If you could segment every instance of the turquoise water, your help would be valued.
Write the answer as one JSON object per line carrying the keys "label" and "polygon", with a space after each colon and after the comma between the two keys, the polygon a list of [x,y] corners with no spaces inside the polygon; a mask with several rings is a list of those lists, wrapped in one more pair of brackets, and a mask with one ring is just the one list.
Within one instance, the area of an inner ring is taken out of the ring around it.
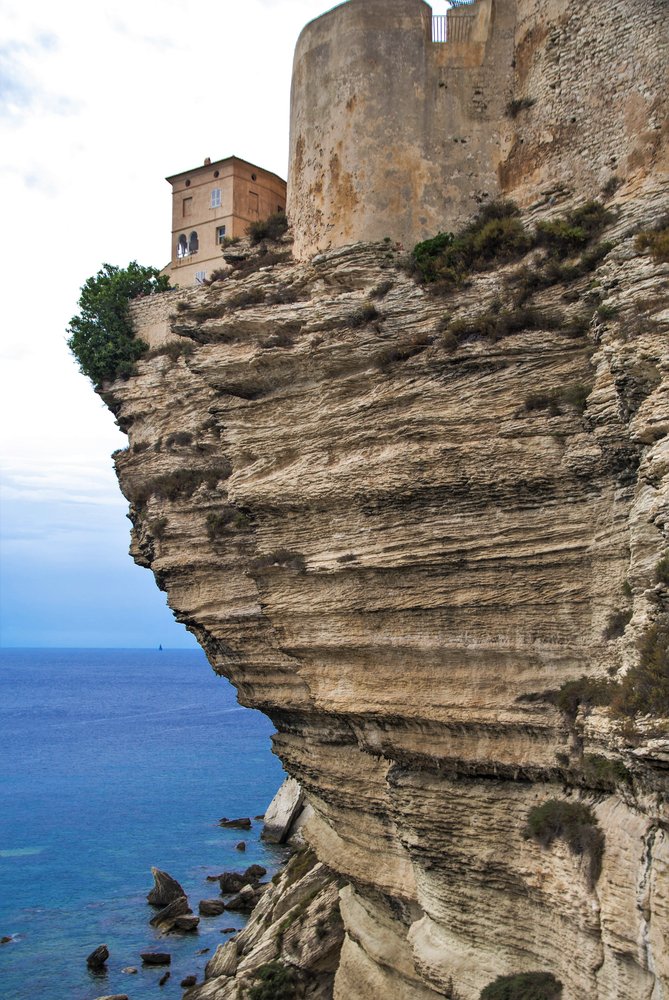
{"label": "turquoise water", "polygon": [[[221,816],[253,816],[263,812],[282,780],[281,766],[270,750],[271,723],[259,713],[238,707],[232,685],[212,673],[201,651],[96,650],[4,650],[0,652],[0,936],[13,935],[12,943],[0,946],[0,997],[5,1000],[91,1000],[104,994],[127,993],[132,1000],[154,997],[181,998],[180,980],[190,973],[199,973],[223,937],[221,928],[242,925],[238,915],[201,920],[198,935],[159,937],[147,923],[153,912],[145,902],[152,864],[167,871],[182,883],[196,912],[198,899],[215,897],[217,886],[206,882],[206,875],[261,862],[272,872],[281,863],[283,852],[260,843],[258,821],[248,834],[218,827]],[[172,952],[171,980],[160,990],[157,983],[164,970],[142,970],[139,952],[152,949]],[[85,957],[99,944],[107,943],[111,954],[106,977],[93,977],[86,968]],[[121,972],[128,965],[140,969],[136,976]],[[234,847],[242,838],[248,845],[244,854]]]}

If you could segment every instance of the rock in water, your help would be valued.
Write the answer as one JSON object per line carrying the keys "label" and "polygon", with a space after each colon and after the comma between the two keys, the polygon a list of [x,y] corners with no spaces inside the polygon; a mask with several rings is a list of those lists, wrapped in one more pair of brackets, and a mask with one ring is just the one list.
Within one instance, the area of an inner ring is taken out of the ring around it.
{"label": "rock in water", "polygon": [[198,909],[201,916],[206,917],[211,917],[218,916],[225,911],[225,903],[219,899],[208,899],[206,900],[201,900],[199,903]]}
{"label": "rock in water", "polygon": [[159,982],[159,986],[161,987],[165,985],[170,978],[172,973],[168,971],[160,978]]}
{"label": "rock in water", "polygon": [[176,919],[184,915],[192,913],[188,900],[186,896],[180,896],[158,912],[150,921],[150,925],[163,929],[169,929]]}
{"label": "rock in water", "polygon": [[264,877],[267,873],[267,869],[261,865],[253,864],[246,869],[244,873],[244,877],[250,880],[255,880]]}
{"label": "rock in water", "polygon": [[124,995],[111,995],[97,998],[97,1000],[129,1000],[128,995],[122,994]]}
{"label": "rock in water", "polygon": [[241,841],[236,844],[236,849],[241,852],[245,852],[246,850],[246,843],[243,841]]}
{"label": "rock in water", "polygon": [[228,872],[222,874],[219,879],[219,883],[221,888],[221,894],[229,894],[239,892],[243,886],[249,884],[253,879],[247,878],[245,874],[234,872]]}
{"label": "rock in water", "polygon": [[252,824],[251,819],[247,817],[245,818],[229,819],[225,817],[219,821],[219,826],[230,829],[242,829],[246,830],[251,829]]}
{"label": "rock in water", "polygon": [[168,953],[152,952],[140,953],[140,956],[143,963],[148,966],[163,966],[171,964],[171,955]]}
{"label": "rock in water", "polygon": [[266,811],[263,830],[261,835],[263,840],[273,843],[283,843],[288,839],[291,827],[302,808],[304,801],[303,791],[299,783],[292,778],[286,778]]}
{"label": "rock in water", "polygon": [[110,954],[107,946],[103,944],[97,947],[86,959],[87,966],[92,970],[98,970],[102,969],[109,958]]}
{"label": "rock in water", "polygon": [[121,970],[123,974],[134,975],[138,974],[138,969],[135,967],[126,967]]}
{"label": "rock in water", "polygon": [[174,920],[173,929],[191,933],[196,931],[200,922],[200,918],[192,914],[180,916]]}
{"label": "rock in water", "polygon": [[197,984],[197,975],[191,975],[186,977],[181,981],[180,985],[182,989],[189,989]]}
{"label": "rock in water", "polygon": [[247,913],[252,911],[262,895],[266,887],[253,887],[248,885],[243,887],[239,893],[226,902],[226,910]]}
{"label": "rock in water", "polygon": [[154,867],[151,870],[154,880],[154,886],[147,896],[147,900],[150,905],[159,908],[165,907],[180,897],[185,897],[186,893],[180,884],[168,874]]}
{"label": "rock in water", "polygon": [[11,943],[13,939],[11,936],[3,936],[0,940],[0,944],[4,944]]}

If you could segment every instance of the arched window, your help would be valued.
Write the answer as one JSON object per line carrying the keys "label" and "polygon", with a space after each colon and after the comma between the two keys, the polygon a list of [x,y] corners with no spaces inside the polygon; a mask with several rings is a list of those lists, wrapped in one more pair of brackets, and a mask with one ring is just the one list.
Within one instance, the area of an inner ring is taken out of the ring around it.
{"label": "arched window", "polygon": [[199,246],[198,235],[196,231],[190,233],[188,246],[188,250],[189,254],[194,254],[198,252]]}
{"label": "arched window", "polygon": [[187,238],[185,234],[181,234],[178,239],[177,244],[177,258],[180,259],[186,257],[188,254],[188,243]]}

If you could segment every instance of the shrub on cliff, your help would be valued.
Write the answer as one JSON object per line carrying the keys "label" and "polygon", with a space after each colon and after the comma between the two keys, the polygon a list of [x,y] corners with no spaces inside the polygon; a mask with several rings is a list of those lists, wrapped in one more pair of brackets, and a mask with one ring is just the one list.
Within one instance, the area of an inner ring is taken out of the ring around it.
{"label": "shrub on cliff", "polygon": [[247,231],[252,245],[256,245],[265,240],[275,241],[280,239],[287,230],[288,226],[288,221],[286,216],[282,211],[268,217],[267,219],[251,222]]}
{"label": "shrub on cliff", "polygon": [[669,627],[662,627],[655,625],[646,633],[641,646],[639,663],[627,672],[613,701],[613,709],[616,714],[628,717],[648,714],[664,718],[669,717]]}
{"label": "shrub on cliff", "polygon": [[560,800],[549,800],[530,811],[525,831],[526,837],[537,840],[544,847],[550,847],[556,839],[564,840],[572,854],[587,857],[589,865],[589,876],[592,886],[596,883],[601,872],[601,862],[604,849],[604,836],[599,828],[596,817],[590,808],[583,803]]}
{"label": "shrub on cliff", "polygon": [[141,266],[135,260],[124,269],[105,263],[100,271],[84,283],[78,303],[81,312],[71,319],[68,329],[68,345],[77,360],[80,370],[98,387],[106,380],[129,376],[133,372],[135,362],[146,352],[147,344],[135,338],[129,316],[128,303],[139,296],[165,291],[169,288],[169,277],[161,276],[155,268]]}
{"label": "shrub on cliff", "polygon": [[637,235],[635,243],[637,250],[642,252],[647,251],[657,263],[669,263],[669,223],[665,218],[656,229],[652,230],[642,231]]}
{"label": "shrub on cliff", "polygon": [[250,989],[249,994],[250,1000],[295,1000],[297,980],[295,972],[278,961],[274,961],[260,967],[255,974],[255,978],[261,982]]}
{"label": "shrub on cliff", "polygon": [[537,240],[539,244],[548,248],[556,254],[566,254],[575,253],[585,248],[604,228],[614,218],[600,202],[591,201],[567,213],[564,217],[539,223],[537,227]]}
{"label": "shrub on cliff", "polygon": [[411,265],[414,272],[425,283],[438,282],[448,286],[460,284],[469,273],[484,270],[495,263],[516,259],[526,253],[532,247],[532,238],[525,230],[520,219],[520,209],[511,201],[496,201],[483,206],[471,222],[456,234],[440,233],[433,238],[417,244],[412,252]]}
{"label": "shrub on cliff", "polygon": [[557,1000],[562,994],[562,983],[550,973],[542,972],[531,972],[499,977],[482,991],[480,995],[480,1000]]}
{"label": "shrub on cliff", "polygon": [[583,676],[577,680],[565,682],[555,694],[553,699],[557,708],[572,720],[576,718],[581,705],[591,708],[610,705],[616,689],[615,682],[607,678]]}
{"label": "shrub on cliff", "polygon": [[656,581],[669,587],[669,550],[659,561],[656,566]]}

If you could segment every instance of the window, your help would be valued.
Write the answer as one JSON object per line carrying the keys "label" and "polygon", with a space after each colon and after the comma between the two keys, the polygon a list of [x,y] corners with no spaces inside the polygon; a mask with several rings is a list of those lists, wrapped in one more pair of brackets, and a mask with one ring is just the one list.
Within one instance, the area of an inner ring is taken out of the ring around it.
{"label": "window", "polygon": [[192,213],[192,197],[184,197],[182,205],[183,217],[189,217]]}
{"label": "window", "polygon": [[210,208],[217,208],[221,206],[221,188],[215,188],[211,190],[210,203]]}
{"label": "window", "polygon": [[196,271],[195,278],[196,284],[204,284],[206,277],[206,271]]}
{"label": "window", "polygon": [[249,215],[253,216],[257,216],[259,213],[259,195],[255,192],[249,191],[249,196],[248,207]]}
{"label": "window", "polygon": [[188,243],[187,238],[185,234],[181,234],[178,238],[176,252],[177,259],[181,259],[188,256]]}
{"label": "window", "polygon": [[225,225],[217,227],[216,232],[216,240],[218,244],[222,244],[226,237],[226,226]]}
{"label": "window", "polygon": [[189,254],[194,254],[198,252],[199,248],[199,244],[198,235],[196,231],[190,233],[188,248]]}
{"label": "window", "polygon": [[279,204],[277,207],[277,212],[280,213],[284,213],[285,209],[284,210],[284,206]]}

